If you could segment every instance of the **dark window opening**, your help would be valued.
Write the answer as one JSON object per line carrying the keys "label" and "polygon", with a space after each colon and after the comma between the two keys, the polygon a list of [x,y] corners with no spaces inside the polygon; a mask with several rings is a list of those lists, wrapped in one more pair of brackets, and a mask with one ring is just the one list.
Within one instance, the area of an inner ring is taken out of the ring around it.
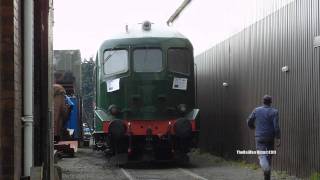
{"label": "dark window opening", "polygon": [[192,61],[192,54],[190,50],[186,49],[178,49],[172,48],[168,50],[168,67],[169,71],[179,73],[185,74],[189,74],[190,72],[190,65]]}
{"label": "dark window opening", "polygon": [[162,51],[159,49],[135,49],[133,55],[134,67],[134,71],[137,72],[160,72],[162,69]]}

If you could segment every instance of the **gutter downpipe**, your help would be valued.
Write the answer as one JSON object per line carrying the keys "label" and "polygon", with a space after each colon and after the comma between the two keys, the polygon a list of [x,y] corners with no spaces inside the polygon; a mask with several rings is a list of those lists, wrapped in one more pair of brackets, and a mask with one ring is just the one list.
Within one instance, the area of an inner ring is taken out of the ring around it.
{"label": "gutter downpipe", "polygon": [[30,176],[30,171],[33,164],[33,48],[34,50],[33,41],[33,32],[34,34],[33,25],[33,9],[34,7],[33,0],[25,0],[24,3],[24,35],[23,33],[24,39],[23,49],[24,57],[24,83],[23,87],[24,109],[24,116],[21,118],[24,123],[24,142],[23,146],[24,152],[24,157],[23,168],[24,176],[26,177]]}

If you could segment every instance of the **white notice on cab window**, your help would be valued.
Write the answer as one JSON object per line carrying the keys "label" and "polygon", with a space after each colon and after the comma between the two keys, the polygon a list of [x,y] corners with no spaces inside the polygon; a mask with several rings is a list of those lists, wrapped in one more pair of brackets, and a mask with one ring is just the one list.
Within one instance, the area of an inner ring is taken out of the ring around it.
{"label": "white notice on cab window", "polygon": [[120,80],[118,77],[117,79],[109,80],[107,82],[107,92],[112,92],[120,89],[120,88],[119,84]]}
{"label": "white notice on cab window", "polygon": [[185,78],[177,78],[175,77],[173,81],[173,87],[171,88],[176,89],[183,90],[187,90],[187,80],[189,79]]}

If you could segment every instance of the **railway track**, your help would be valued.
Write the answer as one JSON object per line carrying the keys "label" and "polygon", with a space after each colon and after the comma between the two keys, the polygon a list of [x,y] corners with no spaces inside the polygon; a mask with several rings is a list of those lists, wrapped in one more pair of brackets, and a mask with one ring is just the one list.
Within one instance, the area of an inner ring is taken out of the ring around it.
{"label": "railway track", "polygon": [[180,179],[187,180],[208,180],[208,179],[197,174],[187,169],[181,168],[164,169],[148,170],[144,170],[130,169],[120,168],[120,170],[123,174],[128,180],[170,180],[168,179],[176,180]]}

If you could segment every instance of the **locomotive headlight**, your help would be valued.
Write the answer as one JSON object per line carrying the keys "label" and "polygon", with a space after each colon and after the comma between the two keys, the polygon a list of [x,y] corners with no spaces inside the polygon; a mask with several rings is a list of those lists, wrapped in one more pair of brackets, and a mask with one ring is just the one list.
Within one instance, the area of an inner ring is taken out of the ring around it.
{"label": "locomotive headlight", "polygon": [[111,112],[112,115],[117,115],[119,112],[118,108],[114,107],[113,107],[110,112]]}
{"label": "locomotive headlight", "polygon": [[109,114],[116,115],[120,113],[120,109],[115,105],[113,104],[109,106],[108,111],[111,113]]}
{"label": "locomotive headlight", "polygon": [[185,113],[187,109],[186,105],[184,104],[180,104],[179,106],[178,104],[178,109],[181,113]]}
{"label": "locomotive headlight", "polygon": [[150,31],[151,29],[151,24],[153,24],[149,21],[144,21],[142,24],[142,29],[145,31]]}

